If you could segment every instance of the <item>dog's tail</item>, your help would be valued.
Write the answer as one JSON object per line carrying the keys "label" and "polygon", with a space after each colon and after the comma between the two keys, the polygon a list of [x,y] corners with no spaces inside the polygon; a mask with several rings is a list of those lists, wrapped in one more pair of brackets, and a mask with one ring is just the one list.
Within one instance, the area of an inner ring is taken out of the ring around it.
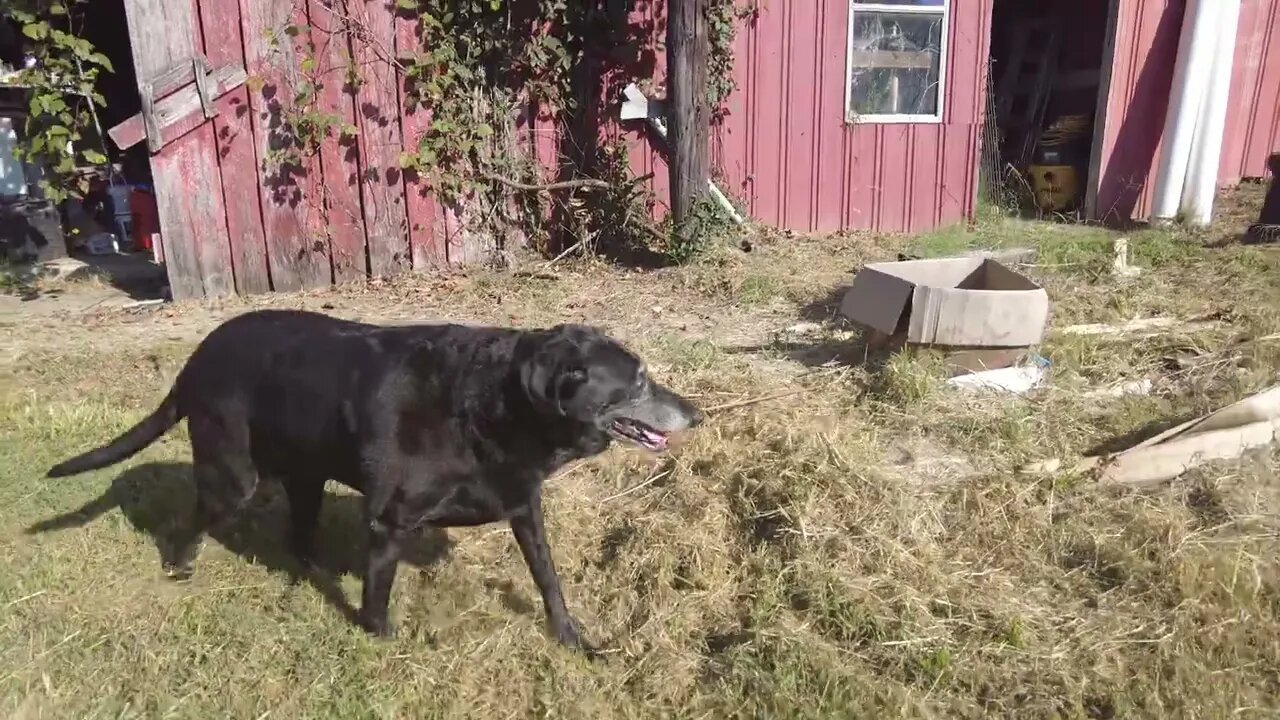
{"label": "dog's tail", "polygon": [[172,391],[153,413],[106,445],[70,459],[56,465],[47,472],[46,476],[50,478],[64,477],[108,466],[130,457],[149,445],[175,425],[181,418],[176,399]]}

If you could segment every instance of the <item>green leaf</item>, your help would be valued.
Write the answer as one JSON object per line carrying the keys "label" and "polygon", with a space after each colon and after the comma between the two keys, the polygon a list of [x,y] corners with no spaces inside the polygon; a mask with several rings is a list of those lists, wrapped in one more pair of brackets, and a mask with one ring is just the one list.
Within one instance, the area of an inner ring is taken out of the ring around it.
{"label": "green leaf", "polygon": [[109,72],[115,73],[113,64],[107,56],[99,52],[94,52],[86,59],[104,68]]}
{"label": "green leaf", "polygon": [[108,161],[107,157],[98,151],[90,149],[86,149],[82,153],[83,156],[88,163],[95,165],[102,165],[107,163]]}
{"label": "green leaf", "polygon": [[27,37],[34,40],[42,40],[49,36],[50,27],[47,22],[39,21],[41,22],[32,22],[25,24],[22,28],[22,33]]}
{"label": "green leaf", "polygon": [[490,137],[493,133],[493,128],[487,124],[482,124],[475,127],[475,134],[482,139]]}
{"label": "green leaf", "polygon": [[417,163],[417,158],[409,153],[401,153],[398,158],[398,165],[403,170],[407,170],[416,167]]}

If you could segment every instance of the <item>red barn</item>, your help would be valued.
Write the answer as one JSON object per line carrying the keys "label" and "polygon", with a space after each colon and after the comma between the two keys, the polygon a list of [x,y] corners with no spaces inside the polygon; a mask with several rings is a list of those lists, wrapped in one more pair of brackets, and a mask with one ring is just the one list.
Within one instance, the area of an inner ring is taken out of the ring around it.
{"label": "red barn", "polygon": [[971,218],[978,190],[978,161],[985,106],[992,0],[894,0],[873,3],[853,0],[760,3],[759,15],[737,37],[734,68],[739,89],[729,99],[727,119],[715,135],[713,157],[731,192],[744,202],[751,216],[763,222],[801,231],[825,231],[852,228],[915,232]]}
{"label": "red barn", "polygon": [[[759,16],[738,38],[735,67],[739,88],[730,100],[728,119],[715,135],[715,161],[730,188],[760,221],[797,230],[825,231],[849,228],[915,232],[971,218],[978,198],[982,161],[990,158],[992,179],[1015,158],[1025,116],[1042,125],[1062,115],[1083,115],[1092,121],[1081,170],[1085,216],[1112,223],[1147,219],[1187,0],[813,0],[761,3]],[[1280,0],[1242,0],[1219,177],[1223,185],[1267,175],[1266,158],[1280,148]],[[1018,95],[1017,81],[1035,79],[1043,66],[1047,90],[1028,112],[1001,113],[1001,105],[1034,105]],[[1003,152],[988,146],[997,138],[1004,138]]]}
{"label": "red barn", "polygon": [[[1085,217],[1117,223],[1148,218],[1188,2],[1241,2],[1218,179],[1223,185],[1266,174],[1266,159],[1280,145],[1280,0],[752,0],[756,10],[738,28],[733,47],[734,89],[712,134],[712,159],[718,183],[758,221],[798,231],[871,230],[917,232],[974,218],[980,193],[1019,179],[1027,163],[1049,163],[1044,148],[1054,142],[1055,161],[1075,169]],[[397,164],[402,148],[415,149],[431,111],[410,106],[389,53],[418,51],[412,22],[383,0],[345,0],[371,40],[354,54],[364,78],[353,96],[331,82],[318,97],[320,109],[359,131],[355,143],[330,137],[282,180],[265,162],[278,148],[279,106],[301,82],[291,44],[272,41],[284,27],[321,37],[339,21],[328,0],[105,0],[89,4],[89,38],[121,69],[102,90],[111,99],[102,120],[117,141],[130,144],[153,178],[165,258],[175,298],[302,288],[479,259],[485,250],[459,220],[467,208],[445,207]],[[648,34],[653,63],[633,79],[661,85],[666,0],[592,0],[597,11]],[[618,97],[608,97],[602,111],[604,133],[628,138],[631,167],[638,174],[653,172],[658,215],[667,190],[663,156],[640,127],[617,125]],[[541,120],[525,118],[534,153],[550,169],[557,165],[556,136]],[[322,62],[339,72],[352,58],[334,49]]]}

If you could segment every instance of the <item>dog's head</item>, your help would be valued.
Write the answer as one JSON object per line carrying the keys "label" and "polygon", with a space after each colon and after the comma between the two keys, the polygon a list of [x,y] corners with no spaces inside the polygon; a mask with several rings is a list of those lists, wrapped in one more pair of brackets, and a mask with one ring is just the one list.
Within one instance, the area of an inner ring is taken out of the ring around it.
{"label": "dog's head", "polygon": [[619,343],[596,329],[579,325],[562,325],[540,333],[535,353],[522,365],[521,380],[530,398],[541,410],[588,425],[614,438],[654,451],[666,450],[670,433],[694,427],[701,423],[704,415],[688,401],[653,380],[643,362]]}

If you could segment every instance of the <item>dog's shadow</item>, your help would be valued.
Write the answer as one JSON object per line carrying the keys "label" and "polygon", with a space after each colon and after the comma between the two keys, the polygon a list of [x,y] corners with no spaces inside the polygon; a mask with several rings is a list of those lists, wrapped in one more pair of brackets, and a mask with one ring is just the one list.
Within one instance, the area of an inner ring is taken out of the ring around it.
{"label": "dog's shadow", "polygon": [[[361,574],[365,566],[367,535],[360,495],[326,493],[317,532],[312,568],[305,568],[288,549],[289,511],[283,488],[274,482],[262,481],[252,501],[227,526],[210,534],[213,539],[241,558],[286,574],[295,582],[308,581],[352,623],[357,613],[338,584],[341,574]],[[190,463],[149,463],[130,468],[118,476],[103,494],[77,509],[36,523],[27,529],[28,535],[81,527],[118,507],[132,526],[154,539],[162,561],[169,560],[176,535],[191,522],[195,497]],[[403,550],[401,562],[426,569],[444,560],[453,546],[446,532],[438,528],[426,528],[411,535]],[[200,559],[196,559],[195,572],[200,573]]]}

